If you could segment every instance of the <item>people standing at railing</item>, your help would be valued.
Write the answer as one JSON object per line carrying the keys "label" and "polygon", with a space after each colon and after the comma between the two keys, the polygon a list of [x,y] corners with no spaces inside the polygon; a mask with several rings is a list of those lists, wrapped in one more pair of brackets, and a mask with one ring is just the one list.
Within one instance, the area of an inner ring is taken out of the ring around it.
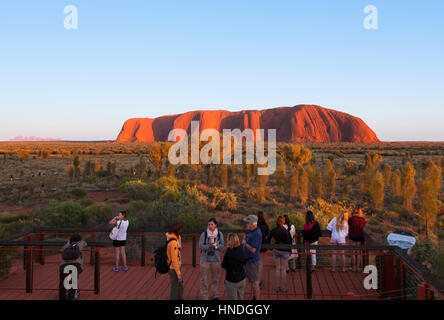
{"label": "people standing at railing", "polygon": [[[291,239],[291,243],[292,245],[296,245],[296,231],[295,227],[290,221],[289,217],[286,213],[284,216],[285,222],[284,226],[290,234]],[[298,257],[298,253],[297,249],[291,249],[291,254],[288,260],[288,264],[286,269],[286,273],[290,271],[295,272],[296,270],[296,258]]]}
{"label": "people standing at railing", "polygon": [[115,226],[118,228],[118,231],[116,240],[113,240],[113,247],[115,247],[115,264],[114,271],[117,272],[119,271],[119,264],[120,256],[122,256],[123,264],[124,265],[123,270],[128,271],[126,255],[125,249],[126,245],[127,237],[127,231],[129,223],[127,216],[127,211],[121,210],[118,216],[115,217],[108,223]]}
{"label": "people standing at railing", "polygon": [[[318,239],[322,236],[322,232],[319,223],[315,219],[313,212],[309,210],[306,213],[305,218],[305,222],[303,228],[302,234],[304,241],[305,245],[318,245]],[[314,272],[316,267],[317,262],[316,255],[316,249],[310,249],[312,266],[310,271]]]}
{"label": "people standing at railing", "polygon": [[219,276],[220,256],[220,252],[224,252],[224,238],[222,232],[219,231],[217,227],[218,224],[215,218],[210,218],[208,221],[208,228],[201,234],[199,242],[199,248],[201,249],[200,262],[200,292],[202,300],[209,300],[209,295],[208,293],[209,289],[208,276],[210,276],[211,293],[211,300],[219,300]]}
{"label": "people standing at railing", "polygon": [[71,285],[74,285],[75,281],[78,285],[78,280],[80,275],[83,271],[83,264],[82,251],[87,245],[86,241],[82,240],[81,236],[76,233],[70,237],[69,241],[65,244],[61,250],[62,256],[62,261],[59,268],[59,299],[63,300],[68,299],[78,299],[80,293],[79,289],[73,289],[65,290],[65,279],[68,275],[68,273],[65,273],[65,267],[72,265],[77,269],[77,279],[74,280],[72,277],[74,276],[71,271]]}
{"label": "people standing at railing", "polygon": [[[352,245],[357,246],[364,245],[364,229],[366,222],[360,205],[357,205],[351,217],[348,219],[349,231],[348,237]],[[351,258],[352,260],[352,271],[356,272],[357,271],[361,270],[362,259],[359,250],[354,250]]]}
{"label": "people standing at railing", "polygon": [[253,289],[253,300],[260,300],[259,273],[259,265],[261,260],[260,256],[260,252],[262,244],[262,234],[257,224],[259,218],[255,215],[250,215],[243,219],[249,232],[244,236],[242,243],[244,249],[244,253],[247,260],[246,263],[245,270],[248,281],[252,285]]}
{"label": "people standing at railing", "polygon": [[[183,280],[181,272],[181,237],[183,229],[183,221],[176,221],[170,226],[170,230],[166,233],[167,243],[166,251],[167,253],[167,263],[169,264],[170,268],[168,272],[170,279],[170,300],[183,300]],[[168,240],[172,239],[172,241]]]}
{"label": "people standing at railing", "polygon": [[[343,211],[338,217],[334,217],[328,224],[327,229],[331,231],[331,238],[330,243],[334,245],[346,245],[346,238],[348,234],[348,211]],[[334,272],[336,267],[336,253],[339,253],[341,255],[342,265],[342,271],[344,272],[346,271],[344,250],[340,250],[337,252],[333,251],[332,258],[332,267],[331,271]]]}
{"label": "people standing at railing", "polygon": [[[259,210],[258,215],[258,227],[260,228],[262,235],[262,244],[268,244],[269,227],[266,221],[266,217],[264,212]],[[263,263],[263,257],[261,257],[259,265],[259,277],[260,281],[262,279]],[[264,287],[262,281],[259,282],[259,287],[262,289]],[[260,252],[263,253],[267,251],[267,249],[263,248],[261,248]]]}
{"label": "people standing at railing", "polygon": [[[291,249],[274,249],[274,259],[276,268],[275,277],[275,292],[287,292],[286,279],[286,271],[288,263],[289,258],[291,253]],[[284,227],[285,221],[285,217],[279,216],[276,221],[277,227],[276,227],[270,231],[269,238],[270,243],[274,238],[275,245],[283,244],[287,245],[291,245],[291,237],[289,231]]]}
{"label": "people standing at railing", "polygon": [[244,300],[244,292],[246,284],[246,280],[245,267],[246,260],[243,249],[240,244],[240,241],[236,233],[229,233],[227,239],[228,249],[226,250],[222,264],[222,266],[226,271],[225,286],[226,298],[229,300]]}

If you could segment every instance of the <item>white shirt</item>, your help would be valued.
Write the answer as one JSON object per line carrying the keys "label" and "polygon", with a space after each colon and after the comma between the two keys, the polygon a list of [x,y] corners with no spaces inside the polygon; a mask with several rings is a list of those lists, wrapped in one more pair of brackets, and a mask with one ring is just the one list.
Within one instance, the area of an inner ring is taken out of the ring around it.
{"label": "white shirt", "polygon": [[129,221],[127,220],[118,220],[117,223],[116,227],[118,227],[119,232],[118,230],[117,239],[115,240],[123,241],[127,239],[127,231],[129,223]]}
{"label": "white shirt", "polygon": [[335,216],[329,223],[326,229],[331,231],[331,243],[337,243],[344,244],[345,242],[345,238],[347,237],[348,233],[348,224],[346,221],[342,230],[337,231],[336,228],[336,222],[337,218]]}

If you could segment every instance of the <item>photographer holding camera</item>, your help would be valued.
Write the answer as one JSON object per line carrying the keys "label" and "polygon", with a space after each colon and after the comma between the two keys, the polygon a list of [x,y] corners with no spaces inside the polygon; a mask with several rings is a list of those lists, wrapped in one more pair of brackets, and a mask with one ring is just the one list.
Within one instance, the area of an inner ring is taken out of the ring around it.
{"label": "photographer holding camera", "polygon": [[208,273],[210,276],[211,280],[212,300],[219,300],[219,283],[218,285],[219,278],[220,252],[224,250],[224,241],[223,234],[218,231],[216,218],[210,218],[208,221],[208,229],[201,234],[199,242],[199,246],[201,250],[200,263],[200,291],[202,299],[207,300],[209,299],[208,294]]}

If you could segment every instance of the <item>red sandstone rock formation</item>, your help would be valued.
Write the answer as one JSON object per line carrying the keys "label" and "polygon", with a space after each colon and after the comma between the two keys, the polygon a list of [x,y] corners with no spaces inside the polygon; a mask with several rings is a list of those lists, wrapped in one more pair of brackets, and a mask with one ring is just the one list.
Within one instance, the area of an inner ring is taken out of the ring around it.
{"label": "red sandstone rock formation", "polygon": [[243,130],[247,128],[256,129],[276,129],[276,138],[278,142],[346,142],[375,143],[380,142],[375,133],[360,119],[345,113],[313,105],[300,105],[292,107],[283,107],[261,110],[247,110],[236,112],[231,112],[222,110],[212,111],[193,111],[175,115],[162,116],[157,118],[135,118],[126,120],[116,142],[140,142],[167,141],[170,130],[177,128],[185,129],[189,134],[192,120],[199,121],[200,130],[211,128],[221,131],[225,129],[239,129]]}

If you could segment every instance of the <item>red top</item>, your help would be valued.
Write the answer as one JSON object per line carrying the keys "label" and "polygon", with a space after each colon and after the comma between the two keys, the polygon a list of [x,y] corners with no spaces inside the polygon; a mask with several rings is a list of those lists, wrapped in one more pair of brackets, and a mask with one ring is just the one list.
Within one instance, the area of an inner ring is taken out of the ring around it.
{"label": "red top", "polygon": [[352,216],[352,217],[348,219],[349,231],[348,237],[363,237],[363,232],[366,222],[364,218],[359,216]]}

